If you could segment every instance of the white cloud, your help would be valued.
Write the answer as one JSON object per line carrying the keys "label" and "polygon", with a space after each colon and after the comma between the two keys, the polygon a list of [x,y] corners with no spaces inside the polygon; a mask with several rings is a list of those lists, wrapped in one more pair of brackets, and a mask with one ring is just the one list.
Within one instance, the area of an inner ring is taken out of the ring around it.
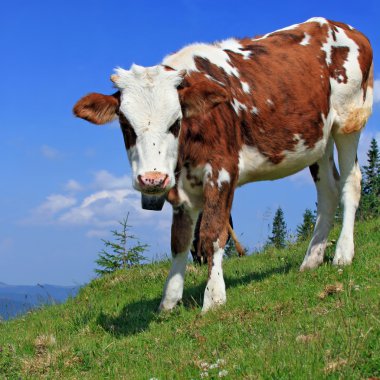
{"label": "white cloud", "polygon": [[55,159],[59,157],[60,155],[59,151],[56,149],[52,147],[47,145],[43,145],[42,147],[41,145],[40,151],[43,156],[48,159]]}
{"label": "white cloud", "polygon": [[122,177],[117,177],[105,170],[99,170],[101,171],[97,171],[94,175],[94,184],[97,188],[108,189],[124,188],[125,189],[132,189],[132,186],[131,179],[128,175],[120,176]]}
{"label": "white cloud", "polygon": [[376,79],[374,82],[374,101],[375,103],[380,102],[380,79]]}
{"label": "white cloud", "polygon": [[37,207],[36,212],[39,214],[48,215],[52,215],[60,211],[70,207],[76,204],[77,200],[73,197],[60,194],[53,194],[48,196],[44,202],[39,206]]}
{"label": "white cloud", "polygon": [[[130,220],[132,225],[142,227],[149,226],[161,231],[165,229],[170,230],[170,222],[171,216],[170,207],[166,207],[160,212],[141,210],[141,195],[131,187],[131,178],[126,175],[118,177],[105,170],[94,172],[91,183],[81,185],[72,179],[68,181],[65,188],[69,194],[50,194],[43,203],[32,211],[32,216],[26,221],[30,223],[53,224],[64,226],[81,226],[89,228],[85,236],[92,237],[99,236],[120,220],[130,213]],[[76,194],[76,199],[71,195],[73,189],[82,189],[80,195]]]}
{"label": "white cloud", "polygon": [[83,188],[80,183],[75,180],[71,179],[65,184],[65,190],[70,191],[76,192],[77,191],[82,191],[83,189]]}

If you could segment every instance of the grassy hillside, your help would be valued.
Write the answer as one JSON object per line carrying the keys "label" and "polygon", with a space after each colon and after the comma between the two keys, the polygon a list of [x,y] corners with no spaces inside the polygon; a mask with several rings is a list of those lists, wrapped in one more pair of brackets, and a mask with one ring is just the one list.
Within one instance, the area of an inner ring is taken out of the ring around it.
{"label": "grassy hillside", "polygon": [[[0,378],[104,379],[192,379],[224,377],[228,379],[315,379],[323,378],[364,379],[380,376],[380,221],[357,224],[356,235],[357,254],[353,266],[340,269],[327,264],[312,272],[299,273],[298,268],[307,245],[299,245],[283,251],[272,251],[252,257],[226,260],[225,264],[228,304],[205,315],[199,314],[206,277],[206,268],[197,268],[190,264],[188,268],[183,304],[171,313],[158,315],[156,311],[170,263],[160,263],[137,268],[94,281],[80,291],[79,295],[65,304],[42,309],[15,320],[0,324]],[[334,246],[329,248],[327,261],[331,261]],[[331,238],[338,237],[336,230]]]}

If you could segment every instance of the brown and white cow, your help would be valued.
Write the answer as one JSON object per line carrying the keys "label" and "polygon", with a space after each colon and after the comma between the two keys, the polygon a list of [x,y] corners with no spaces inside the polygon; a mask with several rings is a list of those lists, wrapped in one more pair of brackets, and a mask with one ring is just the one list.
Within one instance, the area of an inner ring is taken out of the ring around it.
{"label": "brown and white cow", "polygon": [[[328,235],[339,199],[344,207],[343,226],[336,248],[333,265],[350,265],[354,256],[353,234],[355,214],[360,198],[361,176],[356,157],[359,135],[371,113],[373,93],[372,51],[368,39],[349,25],[320,18],[313,19],[256,38],[230,39],[212,44],[192,44],[166,57],[160,65],[147,68],[133,65],[129,71],[119,68],[111,78],[118,90],[114,95],[90,94],[78,101],[74,108],[75,115],[96,124],[103,124],[119,118],[133,174],[133,186],[159,207],[163,196],[173,205],[172,244],[173,263],[165,287],[160,309],[172,309],[182,297],[186,262],[198,215],[202,211],[199,252],[205,252],[208,258],[208,280],[204,297],[203,311],[225,302],[226,294],[222,268],[222,258],[228,234],[228,223],[235,188],[249,182],[282,178],[309,166],[316,185],[318,196],[318,214],[315,230],[300,270],[315,268],[322,263]],[[335,144],[338,153],[339,173],[335,167],[333,149]]]}

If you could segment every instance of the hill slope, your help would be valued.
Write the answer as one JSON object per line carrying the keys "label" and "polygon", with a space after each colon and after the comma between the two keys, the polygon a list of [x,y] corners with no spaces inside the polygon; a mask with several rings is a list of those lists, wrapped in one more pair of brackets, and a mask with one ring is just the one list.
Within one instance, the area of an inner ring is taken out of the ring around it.
{"label": "hill slope", "polygon": [[[79,292],[78,296],[62,305],[47,307],[15,320],[0,324],[0,372],[5,378],[120,379],[190,379],[209,378],[248,379],[361,378],[380,377],[380,222],[376,221],[357,224],[356,241],[357,253],[353,266],[339,269],[328,263],[317,270],[305,273],[298,272],[307,243],[281,251],[269,251],[264,254],[225,261],[225,273],[228,301],[227,305],[201,316],[200,309],[206,278],[206,268],[188,267],[183,304],[173,312],[160,315],[156,313],[169,264],[163,263],[149,265],[93,281]],[[330,247],[327,254],[330,262],[334,247]]]}

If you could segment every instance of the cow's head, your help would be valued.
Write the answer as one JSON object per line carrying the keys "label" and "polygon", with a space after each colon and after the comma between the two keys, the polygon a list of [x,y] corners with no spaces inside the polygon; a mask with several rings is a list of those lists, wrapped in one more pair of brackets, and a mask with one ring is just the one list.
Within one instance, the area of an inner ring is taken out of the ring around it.
{"label": "cow's head", "polygon": [[133,65],[130,70],[116,69],[116,74],[112,75],[111,79],[118,91],[112,95],[107,95],[92,93],[79,100],[74,107],[74,115],[96,124],[105,124],[119,117],[120,123],[133,174],[133,186],[143,194],[143,208],[161,209],[167,192],[175,185],[175,171],[178,155],[178,141],[183,116],[192,117],[207,111],[227,98],[226,91],[220,86],[209,80],[197,82],[180,89],[177,88],[182,82],[185,73],[174,70],[167,70],[163,66],[145,67]]}

